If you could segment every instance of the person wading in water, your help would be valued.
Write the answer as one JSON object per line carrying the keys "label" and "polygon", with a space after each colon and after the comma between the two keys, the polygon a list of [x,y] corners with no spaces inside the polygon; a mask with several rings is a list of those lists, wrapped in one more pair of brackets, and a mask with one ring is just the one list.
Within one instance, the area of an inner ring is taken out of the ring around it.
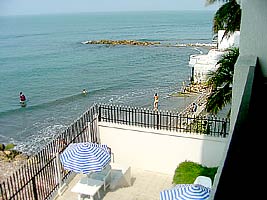
{"label": "person wading in water", "polygon": [[154,111],[158,111],[158,104],[159,98],[157,93],[155,93],[154,98]]}
{"label": "person wading in water", "polygon": [[20,102],[21,106],[26,106],[26,99],[25,95],[21,92],[20,93]]}

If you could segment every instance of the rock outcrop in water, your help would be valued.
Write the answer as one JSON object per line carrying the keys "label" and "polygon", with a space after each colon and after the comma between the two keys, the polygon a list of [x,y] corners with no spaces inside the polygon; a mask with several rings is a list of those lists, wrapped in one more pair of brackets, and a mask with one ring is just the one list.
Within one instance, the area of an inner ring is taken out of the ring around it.
{"label": "rock outcrop in water", "polygon": [[128,40],[100,40],[96,41],[97,40],[93,41],[86,41],[81,43],[86,44],[97,44],[114,45],[128,45],[143,46],[147,46],[160,44],[160,42],[152,42],[144,41]]}

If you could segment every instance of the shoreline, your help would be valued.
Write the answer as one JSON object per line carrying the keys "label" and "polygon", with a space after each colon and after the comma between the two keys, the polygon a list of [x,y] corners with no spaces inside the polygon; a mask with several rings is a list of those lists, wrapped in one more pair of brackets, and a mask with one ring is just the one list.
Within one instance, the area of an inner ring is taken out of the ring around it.
{"label": "shoreline", "polygon": [[[192,103],[196,102],[200,99],[203,94],[205,94],[206,88],[202,85],[194,85],[188,84],[184,90],[185,91],[178,91],[170,95],[171,97],[178,98],[189,98],[193,99],[192,102],[187,105],[186,106],[183,110],[179,109],[178,108],[180,114],[197,114],[191,112]],[[30,157],[22,156],[26,154],[23,153],[19,155],[23,155],[18,158],[19,159],[8,160],[4,160],[0,159],[0,180],[5,180],[8,178],[24,164],[25,164],[29,161]],[[172,101],[180,101],[176,99],[175,99]],[[169,103],[173,105],[171,101]],[[200,104],[199,101],[198,104]]]}
{"label": "shoreline", "polygon": [[[206,102],[209,95],[211,91],[210,90],[206,85],[195,83],[197,84],[191,84],[191,83],[186,86],[185,85],[179,90],[181,91],[176,92],[171,95],[173,97],[186,97],[184,98],[191,97],[196,97],[193,102],[192,102],[181,111],[180,110],[179,115],[193,115],[197,116],[200,115],[205,108]],[[197,108],[194,112],[193,109],[194,105],[198,106],[197,107]]]}

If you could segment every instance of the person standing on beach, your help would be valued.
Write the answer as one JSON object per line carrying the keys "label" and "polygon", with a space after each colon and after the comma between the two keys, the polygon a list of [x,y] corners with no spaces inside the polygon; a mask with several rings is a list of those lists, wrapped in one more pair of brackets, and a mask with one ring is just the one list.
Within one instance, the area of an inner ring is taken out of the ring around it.
{"label": "person standing on beach", "polygon": [[195,112],[197,111],[197,105],[194,101],[193,104],[192,111]]}
{"label": "person standing on beach", "polygon": [[154,98],[154,111],[158,111],[158,105],[159,97],[157,93],[155,93]]}

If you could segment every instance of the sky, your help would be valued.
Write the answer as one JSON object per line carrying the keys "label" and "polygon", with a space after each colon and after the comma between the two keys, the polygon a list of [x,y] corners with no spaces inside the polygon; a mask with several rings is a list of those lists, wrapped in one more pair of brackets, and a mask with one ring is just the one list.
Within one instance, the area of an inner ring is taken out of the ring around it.
{"label": "sky", "polygon": [[219,4],[212,5],[206,6],[205,4],[206,0],[0,0],[0,15],[12,15],[39,14],[62,13],[90,12],[103,12],[126,11],[144,11],[167,10],[216,10],[219,8]]}

